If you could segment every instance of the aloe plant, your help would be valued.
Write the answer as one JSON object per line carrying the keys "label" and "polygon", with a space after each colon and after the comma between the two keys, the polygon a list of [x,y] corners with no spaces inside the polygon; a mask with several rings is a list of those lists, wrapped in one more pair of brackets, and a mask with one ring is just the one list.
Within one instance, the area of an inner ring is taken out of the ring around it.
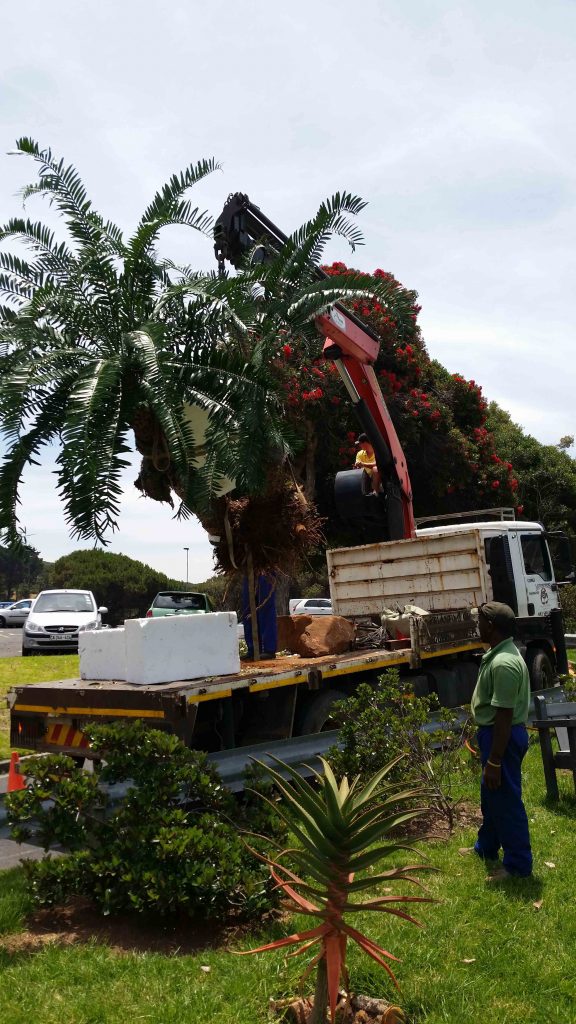
{"label": "aloe plant", "polygon": [[349,987],[346,965],[347,942],[350,938],[388,973],[398,988],[398,983],[389,963],[399,959],[348,923],[348,915],[365,911],[390,914],[417,925],[422,924],[398,905],[436,901],[425,895],[388,894],[357,902],[354,898],[368,889],[400,881],[421,887],[417,873],[434,869],[425,864],[411,864],[373,873],[381,861],[395,857],[400,850],[412,850],[415,840],[401,843],[393,838],[394,830],[423,814],[427,808],[406,805],[427,795],[423,788],[407,789],[386,779],[400,758],[395,759],[375,774],[368,783],[361,785],[358,776],[350,783],[345,775],[339,783],[327,762],[321,758],[324,774],[314,773],[315,786],[304,779],[291,767],[276,759],[279,771],[264,765],[284,799],[272,805],[300,844],[299,848],[279,849],[273,859],[254,852],[269,865],[272,877],[288,898],[283,906],[295,913],[302,913],[318,920],[316,926],[240,954],[246,955],[298,944],[299,948],[289,955],[296,956],[318,947],[303,974],[302,981],[317,967],[316,986],[311,1024],[324,1024],[328,1006],[334,1023],[341,981],[347,992]]}

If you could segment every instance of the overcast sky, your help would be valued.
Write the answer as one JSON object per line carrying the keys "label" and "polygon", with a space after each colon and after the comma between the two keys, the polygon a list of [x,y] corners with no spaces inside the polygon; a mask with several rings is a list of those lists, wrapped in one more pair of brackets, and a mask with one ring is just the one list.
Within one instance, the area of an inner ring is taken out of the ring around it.
{"label": "overcast sky", "polygon": [[[195,190],[195,200],[217,216],[229,192],[244,191],[287,233],[311,216],[324,196],[344,187],[370,202],[360,220],[367,242],[352,261],[366,271],[382,266],[420,294],[420,321],[431,357],[475,380],[528,431],[547,444],[575,431],[574,283],[576,276],[576,118],[576,4],[571,0],[459,0],[362,0],[354,5],[340,0],[292,0],[282,8],[269,0],[170,0],[51,0],[22,0],[3,7],[0,79],[0,223],[21,211],[16,191],[31,178],[32,163],[5,155],[19,135],[31,135],[77,166],[98,209],[129,232],[157,187],[175,171],[202,157],[215,156],[224,168]],[[136,471],[128,473],[121,527],[110,546],[183,580],[189,546],[189,581],[200,581],[212,573],[211,551],[199,525],[174,523],[168,508],[139,497],[132,485]],[[27,473],[20,516],[31,542],[50,561],[74,548],[56,497],[48,452],[43,465]],[[165,235],[163,247],[198,267],[213,268],[210,242],[175,230]],[[47,208],[37,199],[26,211],[35,219],[46,219]],[[351,261],[344,247],[329,255]]]}

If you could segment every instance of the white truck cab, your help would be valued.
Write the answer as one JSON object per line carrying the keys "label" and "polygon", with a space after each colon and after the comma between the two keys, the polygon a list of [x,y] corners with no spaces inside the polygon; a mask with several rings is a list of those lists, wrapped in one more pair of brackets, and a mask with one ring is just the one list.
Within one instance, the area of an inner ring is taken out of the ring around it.
{"label": "white truck cab", "polygon": [[559,589],[562,583],[574,582],[568,538],[561,534],[547,534],[541,523],[508,519],[469,522],[464,515],[459,522],[416,529],[416,538],[331,550],[327,554],[332,603],[336,613],[352,617],[381,615],[384,609],[402,610],[406,605],[415,605],[429,612],[445,612],[477,608],[486,601],[499,600],[512,607],[516,615],[516,642],[526,659],[530,671],[533,689],[542,689],[551,685],[555,673],[568,672]]}

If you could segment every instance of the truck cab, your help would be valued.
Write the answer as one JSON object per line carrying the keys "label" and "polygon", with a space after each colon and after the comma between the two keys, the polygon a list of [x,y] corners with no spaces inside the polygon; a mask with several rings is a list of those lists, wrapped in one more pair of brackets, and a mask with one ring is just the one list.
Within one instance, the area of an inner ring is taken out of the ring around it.
{"label": "truck cab", "polygon": [[[478,533],[481,559],[479,564],[486,574],[485,584],[487,597],[504,602],[514,609],[517,619],[516,641],[528,664],[533,689],[542,689],[551,686],[555,672],[566,672],[567,668],[559,586],[570,581],[573,575],[567,538],[559,534],[547,535],[540,522],[506,521],[454,525],[417,529],[417,537],[440,537],[464,533],[472,529]],[[548,542],[553,542],[554,560]]]}

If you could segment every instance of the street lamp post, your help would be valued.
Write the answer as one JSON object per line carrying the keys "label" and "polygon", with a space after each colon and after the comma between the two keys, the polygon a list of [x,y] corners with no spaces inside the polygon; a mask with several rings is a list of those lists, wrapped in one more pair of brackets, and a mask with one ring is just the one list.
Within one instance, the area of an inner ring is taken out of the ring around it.
{"label": "street lamp post", "polygon": [[189,570],[189,547],[184,547],[184,549],[186,553],[186,586],[188,586]]}

